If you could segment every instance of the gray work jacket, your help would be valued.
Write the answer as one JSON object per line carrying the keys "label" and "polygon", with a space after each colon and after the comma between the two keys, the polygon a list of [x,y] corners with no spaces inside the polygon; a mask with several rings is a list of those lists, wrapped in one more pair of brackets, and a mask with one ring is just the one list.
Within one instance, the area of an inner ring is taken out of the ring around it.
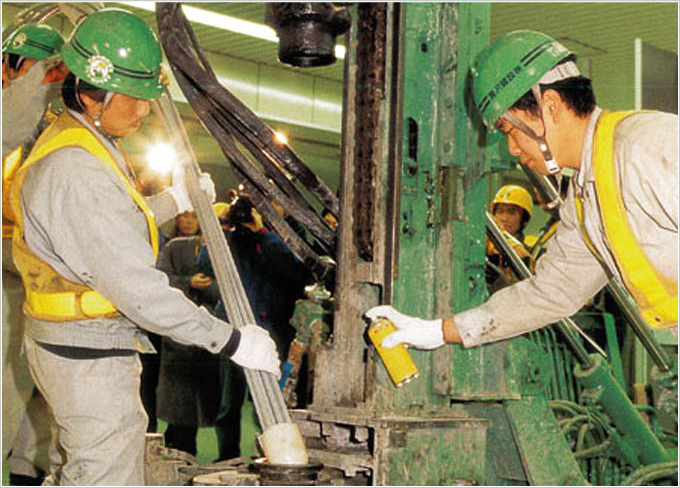
{"label": "gray work jacket", "polygon": [[[609,276],[622,281],[602,228],[599,204],[595,193],[592,163],[592,147],[596,124],[603,110],[596,108],[589,120],[581,160],[581,166],[565,202],[560,211],[561,222],[543,257],[538,260],[534,276],[497,292],[486,302],[480,306],[455,315],[454,319],[465,348],[517,336],[573,315],[608,282]],[[615,132],[614,153],[616,172],[628,220],[635,236],[643,250],[657,270],[673,280],[678,279],[678,115],[663,113],[645,113],[628,117],[618,125]],[[605,268],[590,251],[583,240],[574,202],[576,196],[583,197],[584,222],[594,246],[605,261]]]}
{"label": "gray work jacket", "polygon": [[[218,353],[230,338],[232,327],[191,302],[181,291],[170,287],[166,274],[155,268],[155,258],[149,242],[147,222],[143,214],[112,169],[82,148],[68,147],[51,153],[28,169],[21,192],[26,244],[40,258],[67,279],[87,286],[101,293],[122,313],[121,317],[92,319],[83,321],[49,322],[27,317],[25,333],[34,340],[50,344],[105,349],[133,349],[149,352],[153,347],[142,329],[170,337],[177,343],[200,346],[214,353]],[[169,193],[164,192],[146,199],[159,225],[176,214],[175,202]],[[92,130],[110,151],[125,174],[129,174],[122,155],[109,140]],[[81,115],[71,112],[81,123],[93,129]]]}

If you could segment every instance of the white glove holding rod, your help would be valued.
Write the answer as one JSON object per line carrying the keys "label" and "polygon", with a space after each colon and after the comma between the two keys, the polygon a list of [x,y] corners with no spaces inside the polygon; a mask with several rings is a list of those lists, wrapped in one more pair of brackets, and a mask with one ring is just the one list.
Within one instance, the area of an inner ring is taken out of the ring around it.
{"label": "white glove holding rod", "polygon": [[280,375],[280,362],[275,342],[266,330],[259,326],[252,324],[248,324],[232,332],[232,336],[238,334],[238,342],[235,347],[235,350],[231,351],[234,347],[231,338],[225,346],[222,352],[226,355],[233,361],[243,367],[251,369],[262,370],[273,374],[278,378]]}
{"label": "white glove holding rod", "polygon": [[[168,190],[174,198],[179,214],[194,210],[186,184],[185,166],[178,162],[173,169],[172,185]],[[214,183],[211,177],[208,173],[201,173],[199,179],[199,188],[209,197],[210,203],[214,203],[216,199],[216,192]]]}
{"label": "white glove holding rod", "polygon": [[381,346],[389,349],[401,343],[407,344],[419,349],[435,349],[445,344],[442,327],[442,319],[430,320],[425,320],[420,318],[408,316],[400,313],[391,306],[385,305],[370,308],[364,315],[373,321],[382,318],[389,320],[394,324],[397,330],[383,339]]}

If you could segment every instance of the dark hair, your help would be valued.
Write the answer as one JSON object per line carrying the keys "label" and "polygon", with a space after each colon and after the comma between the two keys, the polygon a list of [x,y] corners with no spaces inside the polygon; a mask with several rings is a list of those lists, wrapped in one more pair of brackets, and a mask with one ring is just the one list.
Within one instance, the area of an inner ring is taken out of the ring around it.
{"label": "dark hair", "polygon": [[5,53],[3,56],[3,63],[6,63],[8,68],[10,68],[16,71],[20,69],[21,65],[26,58],[21,55],[14,53]]}
{"label": "dark hair", "polygon": [[[595,109],[596,103],[591,81],[590,79],[583,76],[577,76],[558,81],[550,84],[540,84],[541,94],[548,89],[553,89],[558,93],[569,109],[573,111],[578,117],[584,117],[588,115]],[[532,90],[528,90],[517,102],[510,107],[515,109],[524,110],[529,112],[536,116],[540,116],[538,105]],[[570,56],[564,62],[574,60]]]}
{"label": "dark hair", "polygon": [[230,207],[225,220],[228,225],[234,225],[245,223],[253,222],[254,220],[252,213],[253,205],[251,201],[246,197],[240,196]]}
{"label": "dark hair", "polygon": [[84,108],[78,98],[83,92],[91,98],[98,102],[102,102],[106,99],[107,90],[93,86],[77,78],[73,73],[69,73],[64,80],[61,91],[64,104],[67,108],[71,109],[79,113],[83,113]]}
{"label": "dark hair", "polygon": [[528,211],[522,208],[522,212],[523,211],[521,220],[520,225],[520,230],[524,229],[531,218],[531,217],[528,212]]}
{"label": "dark hair", "polygon": [[238,198],[238,194],[237,190],[231,188],[227,190],[226,195],[227,199],[227,203],[231,204],[232,203]]}

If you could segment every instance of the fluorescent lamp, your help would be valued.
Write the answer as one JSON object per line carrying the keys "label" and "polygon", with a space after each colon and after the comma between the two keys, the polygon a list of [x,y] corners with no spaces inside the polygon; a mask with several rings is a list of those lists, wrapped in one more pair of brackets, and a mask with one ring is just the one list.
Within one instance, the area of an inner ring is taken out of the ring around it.
{"label": "fluorescent lamp", "polygon": [[[194,22],[252,37],[258,38],[267,41],[278,43],[278,37],[275,30],[265,25],[198,8],[183,4],[181,8],[188,20]],[[131,1],[129,2],[117,2],[128,6],[149,11],[155,11],[155,2],[139,1]],[[346,50],[344,46],[340,45],[335,45],[335,54],[338,59],[344,59]]]}

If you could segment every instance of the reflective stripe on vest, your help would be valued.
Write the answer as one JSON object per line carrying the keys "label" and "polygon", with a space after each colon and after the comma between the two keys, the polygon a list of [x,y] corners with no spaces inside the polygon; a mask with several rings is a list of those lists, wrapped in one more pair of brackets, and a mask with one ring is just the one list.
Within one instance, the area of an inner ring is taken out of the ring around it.
{"label": "reflective stripe on vest", "polygon": [[[12,189],[14,212],[17,218],[14,233],[15,260],[23,278],[26,295],[24,308],[29,315],[46,321],[60,321],[79,320],[100,317],[114,317],[120,315],[113,304],[98,292],[82,285],[74,283],[61,276],[46,263],[42,262],[25,244],[23,233],[23,217],[19,200],[20,189],[27,169],[33,164],[53,152],[66,147],[78,147],[87,151],[109,167],[114,172],[145,216],[149,231],[149,237],[155,258],[158,254],[158,231],[152,211],[142,196],[132,185],[112,156],[95,135],[65,112],[51,127],[46,130],[21,168],[16,187]],[[38,282],[36,278],[26,276],[22,265],[21,260],[44,273],[53,275],[60,282],[48,291],[41,290],[39,286],[28,286]]]}
{"label": "reflective stripe on vest", "polygon": [[[614,159],[614,131],[619,122],[626,117],[641,112],[637,111],[606,113],[598,120],[593,149],[593,166],[597,198],[600,209],[600,216],[608,244],[626,287],[635,300],[642,317],[653,328],[677,327],[678,321],[678,309],[677,282],[662,275],[652,264],[635,237],[625,214],[625,209],[620,190],[617,184]],[[576,197],[576,207],[585,243],[602,263],[602,258],[595,249],[585,229],[582,202]]]}

